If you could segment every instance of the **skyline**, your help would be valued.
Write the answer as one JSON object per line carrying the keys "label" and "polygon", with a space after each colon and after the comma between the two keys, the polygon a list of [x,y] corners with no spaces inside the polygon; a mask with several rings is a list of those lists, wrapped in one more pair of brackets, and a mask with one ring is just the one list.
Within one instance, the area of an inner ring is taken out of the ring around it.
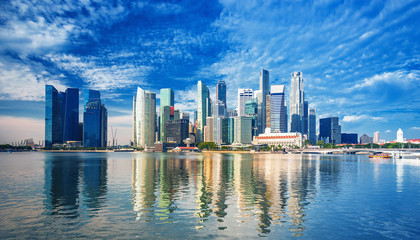
{"label": "skyline", "polygon": [[[403,129],[405,138],[418,138],[420,134],[420,101],[417,97],[420,93],[420,59],[419,32],[416,26],[420,25],[420,3],[416,1],[392,2],[349,2],[341,4],[331,1],[308,3],[267,2],[261,5],[246,1],[235,3],[225,1],[190,4],[187,0],[176,4],[164,2],[140,2],[124,4],[118,1],[114,4],[72,3],[61,3],[50,7],[48,3],[42,1],[36,4],[15,1],[2,4],[0,30],[0,141],[6,143],[33,137],[35,142],[44,139],[44,100],[45,84],[52,84],[61,92],[67,87],[99,90],[108,109],[109,127],[118,128],[118,143],[127,145],[132,136],[132,98],[138,87],[156,93],[156,106],[159,106],[160,88],[171,87],[175,93],[175,108],[192,114],[196,107],[197,82],[200,80],[209,87],[211,98],[215,99],[218,80],[225,81],[228,94],[242,88],[259,89],[259,72],[263,69],[270,71],[270,85],[286,85],[286,103],[289,103],[290,73],[298,71],[304,74],[304,90],[311,107],[316,109],[318,117],[339,117],[343,132],[372,135],[379,130],[382,139],[395,140],[398,128]],[[227,94],[227,108],[236,108],[237,95]]]}

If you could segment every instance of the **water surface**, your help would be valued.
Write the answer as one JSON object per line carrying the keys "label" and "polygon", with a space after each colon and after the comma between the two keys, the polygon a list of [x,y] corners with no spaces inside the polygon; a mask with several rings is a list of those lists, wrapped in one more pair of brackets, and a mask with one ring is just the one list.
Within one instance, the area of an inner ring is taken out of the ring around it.
{"label": "water surface", "polygon": [[369,160],[367,156],[347,155],[304,155],[195,153],[187,154],[139,153],[0,153],[0,238],[55,238],[74,238],[175,239],[222,238],[237,239],[267,237],[271,239],[289,239],[293,238],[310,239],[420,239],[420,164],[418,160]]}

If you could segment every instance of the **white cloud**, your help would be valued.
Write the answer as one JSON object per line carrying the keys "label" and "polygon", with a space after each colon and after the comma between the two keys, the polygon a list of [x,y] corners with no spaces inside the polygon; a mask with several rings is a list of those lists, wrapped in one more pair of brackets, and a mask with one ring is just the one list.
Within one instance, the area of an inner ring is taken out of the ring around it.
{"label": "white cloud", "polygon": [[391,133],[393,131],[389,130],[386,130],[385,133]]}
{"label": "white cloud", "polygon": [[393,84],[397,84],[401,87],[410,87],[410,83],[417,81],[420,81],[420,71],[418,70],[407,71],[405,70],[397,70],[399,71],[391,72],[386,72],[381,74],[377,74],[372,77],[366,78],[361,81],[362,82],[357,84],[349,90],[362,89],[368,87],[373,87],[377,84],[380,83]]}
{"label": "white cloud", "polygon": [[16,62],[12,62],[12,64],[5,59],[1,58],[0,61],[0,100],[14,100],[37,101],[43,101],[45,96],[45,85],[48,84],[54,85],[58,90],[63,91],[68,87],[60,81],[60,77],[52,75],[45,71],[39,71],[39,69],[33,69],[27,65]]}
{"label": "white cloud", "polygon": [[409,129],[416,130],[420,130],[420,127],[412,127]]}
{"label": "white cloud", "polygon": [[97,65],[101,62],[99,58],[95,57],[80,57],[69,54],[48,54],[45,58],[58,66],[59,68],[63,70],[79,76],[86,82],[89,88],[101,90],[110,90],[128,87],[141,84],[142,85],[147,85],[145,79],[145,78],[152,69],[151,67],[142,65],[135,66],[129,62],[122,65],[113,65],[109,66]]}
{"label": "white cloud", "polygon": [[352,115],[348,116],[344,116],[343,118],[343,122],[357,122],[365,120],[381,121],[386,119],[383,118],[381,117],[374,117],[366,115],[358,115],[360,116],[355,115]]}

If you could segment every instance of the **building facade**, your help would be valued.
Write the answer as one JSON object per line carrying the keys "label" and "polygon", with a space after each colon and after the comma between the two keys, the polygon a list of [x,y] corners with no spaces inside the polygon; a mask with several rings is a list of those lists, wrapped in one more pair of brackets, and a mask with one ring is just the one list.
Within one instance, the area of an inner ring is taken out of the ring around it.
{"label": "building facade", "polygon": [[75,88],[67,88],[65,92],[60,92],[51,85],[46,85],[45,100],[45,146],[50,147],[54,144],[61,144],[70,141],[81,141],[82,137],[79,132],[79,89]]}
{"label": "building facade", "polygon": [[293,72],[291,79],[290,101],[289,110],[289,132],[299,132],[303,134],[304,132],[304,101],[303,80],[303,76],[301,72]]}
{"label": "building facade", "polygon": [[132,139],[135,139],[134,143],[134,147],[143,148],[154,147],[155,140],[156,104],[156,94],[152,92],[143,90],[142,88],[138,87],[137,90],[137,94],[135,97],[135,105],[133,106],[134,118],[134,124],[133,129],[135,132],[133,133],[135,137]]}
{"label": "building facade", "polygon": [[309,112],[309,125],[308,134],[308,138],[311,142],[313,146],[314,145],[317,143],[316,126],[316,110],[314,109],[310,109]]}
{"label": "building facade", "polygon": [[297,147],[301,148],[302,146],[303,141],[302,134],[297,132],[291,133],[274,133],[267,129],[267,132],[254,137],[252,143],[254,145],[263,145],[274,146],[287,147],[294,148],[292,147]]}
{"label": "building facade", "polygon": [[244,116],[245,114],[245,102],[246,102],[254,97],[253,90],[251,89],[238,89],[238,116]]}
{"label": "building facade", "polygon": [[223,103],[226,109],[227,104],[226,99],[226,84],[223,80],[219,80],[219,81],[216,86],[216,100],[223,102]]}
{"label": "building facade", "polygon": [[211,107],[210,94],[208,87],[201,81],[198,81],[197,88],[198,93],[197,96],[197,141],[195,142],[199,143],[203,142],[204,138],[204,134],[203,129],[204,131],[204,126],[206,126],[206,118],[212,115],[209,115],[209,112],[212,112],[207,108]]}
{"label": "building facade", "polygon": [[189,137],[189,120],[183,119],[178,119],[176,120],[170,120],[166,122],[167,132],[167,142],[174,143],[176,143],[183,146],[184,142],[183,141]]}
{"label": "building facade", "polygon": [[341,136],[341,143],[344,144],[358,144],[358,134],[356,133],[342,133]]}
{"label": "building facade", "polygon": [[326,143],[337,144],[341,144],[341,125],[339,125],[339,121],[338,117],[328,117],[330,118],[326,118],[320,119],[319,124],[319,128],[320,132],[319,136],[320,140],[322,140]]}
{"label": "building facade", "polygon": [[159,138],[156,140],[159,141],[165,142],[166,140],[166,122],[173,119],[170,118],[170,107],[174,108],[174,91],[170,88],[164,88],[160,90],[160,117],[159,134]]}
{"label": "building facade", "polygon": [[368,144],[373,143],[373,137],[369,137],[367,134],[363,134],[360,138],[360,144]]}
{"label": "building facade", "polygon": [[101,103],[100,95],[100,91],[90,90],[85,90],[84,98],[85,97],[84,101],[85,107],[83,115],[83,147],[107,147],[107,110],[104,104]]}
{"label": "building facade", "polygon": [[235,133],[234,142],[236,144],[251,144],[252,140],[252,118],[248,116],[239,116],[234,118],[234,135]]}
{"label": "building facade", "polygon": [[260,99],[261,105],[261,112],[258,117],[260,123],[259,124],[260,126],[259,133],[263,133],[265,131],[266,125],[266,117],[267,113],[266,100],[266,96],[270,94],[269,72],[268,70],[263,69],[260,71],[259,82],[259,89],[261,92],[261,101]]}
{"label": "building facade", "polygon": [[270,116],[271,121],[270,128],[271,128],[271,132],[284,133],[287,131],[286,124],[286,118],[285,97],[285,86],[283,85],[274,85],[272,86],[271,87],[271,95],[270,100],[271,98],[270,106],[271,118]]}
{"label": "building facade", "polygon": [[377,144],[381,143],[380,142],[380,132],[379,131],[375,131],[374,133],[374,137],[373,142]]}

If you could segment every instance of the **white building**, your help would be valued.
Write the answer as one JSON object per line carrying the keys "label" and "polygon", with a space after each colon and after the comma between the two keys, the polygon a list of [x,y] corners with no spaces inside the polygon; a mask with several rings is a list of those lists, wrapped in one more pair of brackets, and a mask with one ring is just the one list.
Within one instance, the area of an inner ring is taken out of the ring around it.
{"label": "white building", "polygon": [[238,89],[238,116],[244,116],[245,114],[245,102],[246,102],[254,97],[252,89]]}
{"label": "white building", "polygon": [[397,137],[396,142],[403,143],[404,141],[403,134],[403,132],[400,127],[399,130],[397,132]]}
{"label": "white building", "polygon": [[265,133],[257,136],[254,136],[254,138],[252,142],[253,145],[262,145],[266,144],[270,146],[271,145],[286,147],[294,147],[296,146],[300,148],[303,144],[303,140],[302,135],[303,134],[295,132],[293,133],[271,133],[271,129],[267,128]]}
{"label": "white building", "polygon": [[134,96],[133,107],[133,132],[134,146],[143,148],[150,147],[154,147],[155,139],[156,108],[156,94],[152,92],[148,91],[144,91],[142,88],[138,87],[136,96]]}
{"label": "white building", "polygon": [[381,132],[378,131],[374,132],[374,136],[373,143],[378,144],[380,143],[380,133]]}

